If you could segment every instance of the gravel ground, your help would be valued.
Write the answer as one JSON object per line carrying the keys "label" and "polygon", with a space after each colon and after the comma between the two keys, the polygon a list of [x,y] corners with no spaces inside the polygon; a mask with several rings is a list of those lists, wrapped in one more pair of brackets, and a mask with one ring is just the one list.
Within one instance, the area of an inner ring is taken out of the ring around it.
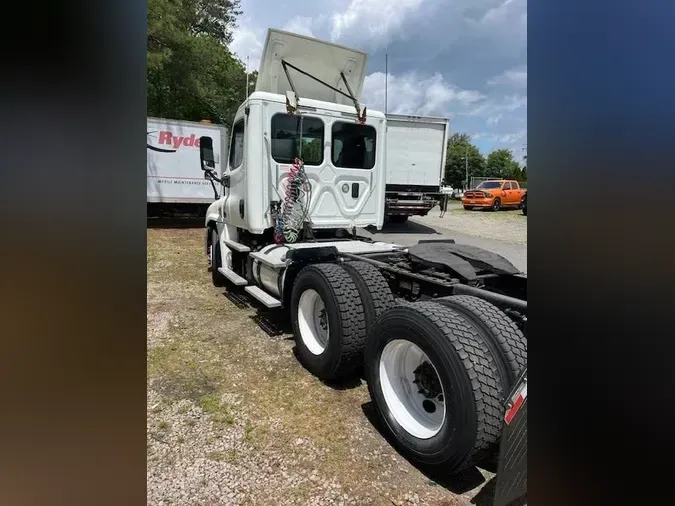
{"label": "gravel ground", "polygon": [[435,208],[427,216],[411,218],[416,222],[432,228],[441,228],[479,237],[498,240],[518,244],[527,244],[527,217],[519,210],[503,210],[496,212],[491,212],[479,210],[466,211],[458,201],[451,201],[444,216],[440,218],[440,208]]}
{"label": "gravel ground", "polygon": [[480,490],[479,486],[463,494],[449,491],[462,484],[430,479],[397,454],[371,422],[372,410],[365,383],[329,387],[309,374],[295,359],[289,329],[278,320],[276,334],[265,333],[254,319],[265,314],[243,301],[240,292],[229,293],[212,287],[205,265],[202,229],[148,230],[148,302],[147,489],[149,505],[288,505],[467,506]]}

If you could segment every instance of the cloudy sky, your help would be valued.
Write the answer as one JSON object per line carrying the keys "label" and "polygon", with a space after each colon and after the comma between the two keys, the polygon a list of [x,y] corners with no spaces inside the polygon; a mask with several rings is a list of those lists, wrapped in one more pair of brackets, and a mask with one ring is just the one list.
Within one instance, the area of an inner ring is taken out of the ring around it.
{"label": "cloudy sky", "polygon": [[504,147],[511,149],[517,159],[521,159],[527,134],[526,0],[315,0],[311,2],[292,0],[241,0],[243,12],[231,48],[244,62],[248,55],[251,70],[258,68],[267,28],[278,28],[327,40],[366,51],[369,57],[362,101],[369,109],[384,110],[385,53],[388,53],[388,111],[394,113],[450,117],[452,132],[468,132],[485,155],[493,149]]}

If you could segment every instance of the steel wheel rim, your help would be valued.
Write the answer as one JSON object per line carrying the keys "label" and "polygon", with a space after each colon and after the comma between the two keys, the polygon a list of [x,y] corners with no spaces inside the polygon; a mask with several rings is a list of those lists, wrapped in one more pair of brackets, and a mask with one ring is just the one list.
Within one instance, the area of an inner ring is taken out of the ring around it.
{"label": "steel wheel rim", "polygon": [[301,294],[298,304],[298,309],[297,313],[300,336],[304,344],[311,353],[315,355],[320,355],[325,351],[329,338],[329,328],[325,305],[320,295],[313,289],[307,289]]}
{"label": "steel wheel rim", "polygon": [[[405,339],[395,339],[386,344],[380,357],[379,367],[380,385],[384,399],[393,417],[404,430],[413,436],[420,439],[430,439],[439,433],[445,421],[446,415],[446,398],[437,369],[432,362],[419,346]],[[435,374],[438,384],[431,391],[419,392],[420,386],[419,377],[416,373],[425,362],[430,368],[425,366],[426,374]],[[432,396],[436,391],[440,392],[439,396]]]}

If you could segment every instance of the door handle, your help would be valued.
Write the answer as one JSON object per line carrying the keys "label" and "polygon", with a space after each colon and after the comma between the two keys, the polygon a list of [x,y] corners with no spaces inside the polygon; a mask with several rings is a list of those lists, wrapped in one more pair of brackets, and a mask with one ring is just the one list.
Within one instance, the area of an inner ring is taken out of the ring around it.
{"label": "door handle", "polygon": [[352,190],[351,192],[352,198],[358,198],[359,194],[359,191],[360,187],[359,183],[352,183]]}

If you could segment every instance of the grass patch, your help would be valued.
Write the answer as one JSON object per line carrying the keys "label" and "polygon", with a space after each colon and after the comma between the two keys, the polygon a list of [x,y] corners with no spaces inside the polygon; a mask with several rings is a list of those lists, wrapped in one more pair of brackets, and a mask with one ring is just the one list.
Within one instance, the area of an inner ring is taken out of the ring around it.
{"label": "grass patch", "polygon": [[232,412],[229,406],[221,402],[220,398],[214,394],[203,395],[199,400],[199,404],[203,411],[210,416],[211,420],[216,424],[233,425],[235,421],[235,417]]}
{"label": "grass patch", "polygon": [[158,429],[164,431],[168,431],[170,427],[169,423],[165,421],[160,421],[158,425]]}
{"label": "grass patch", "polygon": [[236,452],[233,450],[228,450],[226,451],[220,451],[212,452],[207,455],[207,458],[214,461],[220,462],[224,461],[230,463],[234,462],[236,459]]}

